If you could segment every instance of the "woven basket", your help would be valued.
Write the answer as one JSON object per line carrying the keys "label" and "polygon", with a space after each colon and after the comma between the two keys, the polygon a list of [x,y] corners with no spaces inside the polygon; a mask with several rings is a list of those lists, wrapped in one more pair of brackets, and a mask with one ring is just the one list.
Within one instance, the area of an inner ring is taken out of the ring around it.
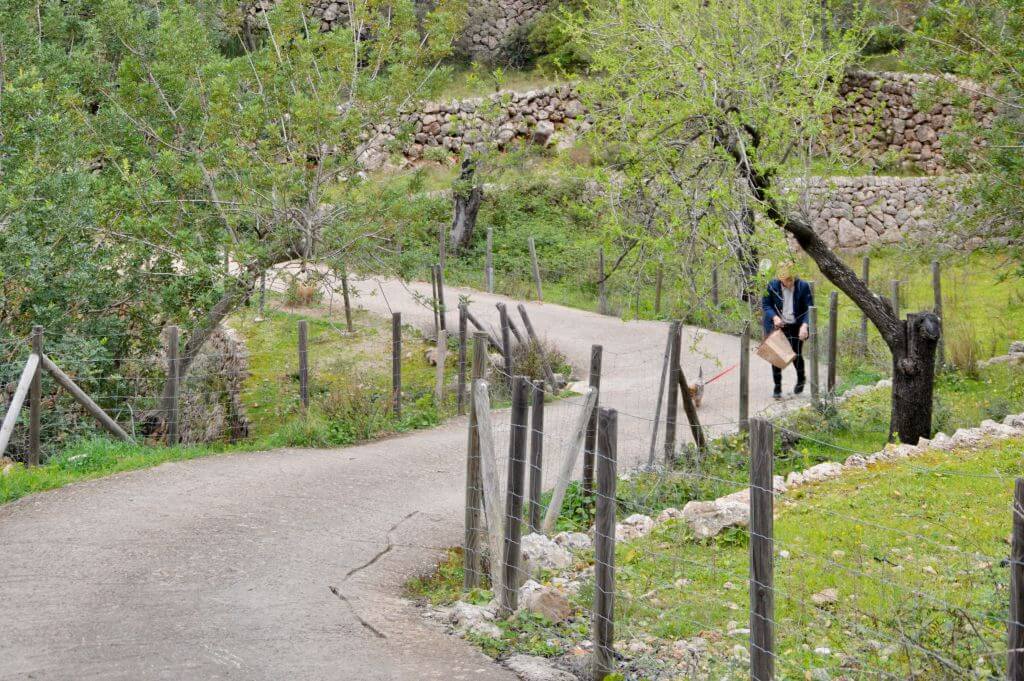
{"label": "woven basket", "polygon": [[791,346],[789,341],[781,329],[776,329],[764,339],[764,341],[756,348],[756,354],[774,366],[782,369],[788,366],[795,359],[796,355]]}

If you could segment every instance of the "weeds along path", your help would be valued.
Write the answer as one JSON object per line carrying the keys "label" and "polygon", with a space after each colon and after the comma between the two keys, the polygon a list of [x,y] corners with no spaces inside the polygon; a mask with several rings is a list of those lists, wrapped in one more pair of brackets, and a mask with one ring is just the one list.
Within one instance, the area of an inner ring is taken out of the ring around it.
{"label": "weeds along path", "polygon": [[[462,541],[466,420],[458,417],[436,429],[337,450],[288,450],[210,457],[109,477],[23,498],[0,509],[0,679],[167,679],[324,680],[514,679],[514,675],[423,619],[402,597],[403,583],[413,574],[431,569],[445,548]],[[646,459],[666,328],[662,323],[629,322],[553,305],[527,304],[537,331],[559,346],[585,377],[591,342],[605,345],[603,402],[633,416],[620,417],[620,448],[626,464]],[[358,303],[375,312],[402,311],[404,321],[427,326],[432,312],[416,300],[415,292],[429,292],[429,284],[357,281]],[[736,414],[736,371],[708,387],[701,415],[718,430],[728,429]],[[573,399],[550,405],[546,441],[548,465],[556,464],[573,412]],[[697,346],[727,366],[734,362],[739,344],[731,337],[708,333]],[[449,301],[470,294],[475,315],[491,324],[497,320],[496,297],[449,288]],[[765,406],[770,390],[767,369],[753,365],[752,410]],[[494,416],[501,454],[507,438],[507,412],[497,411]],[[683,361],[687,373],[695,375],[699,360],[688,350]],[[713,360],[704,358],[705,376],[711,375]]]}

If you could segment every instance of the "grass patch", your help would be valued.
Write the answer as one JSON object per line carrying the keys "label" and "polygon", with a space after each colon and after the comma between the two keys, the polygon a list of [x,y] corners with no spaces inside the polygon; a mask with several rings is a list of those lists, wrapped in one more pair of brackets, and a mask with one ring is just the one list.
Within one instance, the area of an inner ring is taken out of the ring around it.
{"label": "grass patch", "polygon": [[13,464],[7,472],[0,476],[0,504],[9,502],[31,493],[54,489],[71,483],[153,466],[166,462],[188,460],[239,449],[238,445],[227,445],[181,446],[177,447],[147,446],[113,441],[103,438],[89,438],[74,443],[57,455],[50,458],[45,465],[29,468],[21,464]]}
{"label": "grass patch", "polygon": [[553,85],[565,83],[565,80],[538,70],[519,70],[507,68],[488,69],[468,67],[454,70],[439,99],[462,99],[485,96],[503,90],[511,90],[519,92],[540,89]]}
{"label": "grass patch", "polygon": [[[1021,440],[977,452],[933,453],[912,462],[851,474],[833,483],[806,488],[785,499],[776,521],[777,549],[789,555],[776,561],[778,648],[782,670],[826,669],[832,674],[885,671],[905,677],[954,678],[947,662],[979,676],[997,675],[1003,656],[988,657],[1005,639],[1008,571],[998,563],[1007,551],[1013,476],[1021,469]],[[683,524],[667,524],[647,538],[618,547],[621,638],[647,634],[672,640],[716,631],[723,647],[746,643],[745,633],[730,633],[730,622],[746,622],[748,562],[745,533],[739,532],[704,543],[693,542]],[[827,589],[837,589],[837,602],[818,607],[810,597]],[[685,589],[661,588],[655,598],[648,597],[652,585],[670,585],[680,578],[690,580]]]}
{"label": "grass patch", "polygon": [[[431,345],[410,327],[403,328],[403,408],[401,418],[395,419],[391,410],[391,322],[363,311],[354,311],[354,333],[346,333],[344,325],[315,308],[309,310],[267,311],[265,321],[255,322],[255,310],[246,310],[232,317],[230,323],[244,338],[249,352],[250,372],[242,399],[252,422],[252,438],[270,447],[299,446],[321,447],[345,445],[374,438],[380,434],[433,426],[454,412],[454,395],[447,394],[445,404],[434,404],[435,368],[427,362],[426,354]],[[309,324],[308,349],[310,406],[307,413],[302,409],[299,396],[297,323],[304,318]],[[454,382],[456,355],[449,351],[446,363],[446,384]]]}

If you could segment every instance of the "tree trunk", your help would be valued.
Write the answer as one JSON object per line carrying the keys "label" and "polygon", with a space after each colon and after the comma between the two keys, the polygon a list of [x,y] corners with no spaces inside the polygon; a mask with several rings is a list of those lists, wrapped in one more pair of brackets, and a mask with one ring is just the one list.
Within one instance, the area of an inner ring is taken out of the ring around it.
{"label": "tree trunk", "polygon": [[463,251],[471,242],[477,219],[479,209],[483,199],[483,188],[474,182],[476,167],[475,161],[471,157],[467,157],[462,160],[460,175],[453,188],[454,212],[450,236],[450,244],[453,251],[457,253]]}
{"label": "tree trunk", "polygon": [[893,376],[890,439],[896,434],[902,443],[916,445],[921,437],[931,438],[936,349],[940,333],[940,322],[937,316],[929,312],[911,314],[901,322],[901,343],[893,350]]}
{"label": "tree trunk", "polygon": [[755,218],[753,209],[745,205],[741,210],[735,225],[738,242],[738,253],[742,282],[741,300],[745,302],[760,301],[760,292],[756,290],[758,278],[758,252],[756,246],[752,244],[755,230]]}
{"label": "tree trunk", "polygon": [[[219,300],[209,309],[203,322],[189,336],[179,357],[179,381],[182,386],[192,364],[205,344],[216,329],[231,312],[248,298],[254,287],[255,276],[248,272],[241,283],[236,281],[229,283],[228,288]],[[144,430],[147,434],[162,432],[165,427],[166,413],[160,408],[143,418]],[[171,381],[166,381],[158,405],[166,405],[173,392],[173,385]]]}
{"label": "tree trunk", "polygon": [[[804,251],[814,260],[822,274],[854,302],[871,321],[887,344],[893,356],[893,377],[890,437],[897,435],[903,443],[916,444],[921,437],[930,437],[934,380],[934,362],[937,344],[941,334],[941,322],[935,314],[928,312],[908,315],[907,320],[901,320],[891,302],[873,293],[868,287],[828,246],[814,231],[811,225],[783,210],[771,192],[774,171],[761,169],[754,166],[743,145],[739,131],[721,126],[716,131],[716,140],[733,158],[752,195],[760,203],[769,219],[793,237]],[[760,143],[760,132],[749,126],[743,126],[743,132],[749,135],[752,148],[756,150]]]}

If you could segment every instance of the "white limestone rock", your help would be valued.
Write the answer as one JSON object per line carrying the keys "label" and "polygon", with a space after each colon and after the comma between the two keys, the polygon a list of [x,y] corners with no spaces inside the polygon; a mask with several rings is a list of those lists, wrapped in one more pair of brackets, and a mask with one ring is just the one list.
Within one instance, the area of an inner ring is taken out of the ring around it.
{"label": "white limestone rock", "polygon": [[521,538],[522,565],[524,574],[531,577],[535,576],[542,570],[562,570],[572,565],[572,557],[569,551],[544,535],[536,533],[531,533]]}
{"label": "white limestone rock", "polygon": [[615,527],[615,535],[616,541],[626,541],[644,536],[652,530],[654,526],[654,521],[648,516],[641,514],[634,514],[624,519],[622,523],[617,523]]}

